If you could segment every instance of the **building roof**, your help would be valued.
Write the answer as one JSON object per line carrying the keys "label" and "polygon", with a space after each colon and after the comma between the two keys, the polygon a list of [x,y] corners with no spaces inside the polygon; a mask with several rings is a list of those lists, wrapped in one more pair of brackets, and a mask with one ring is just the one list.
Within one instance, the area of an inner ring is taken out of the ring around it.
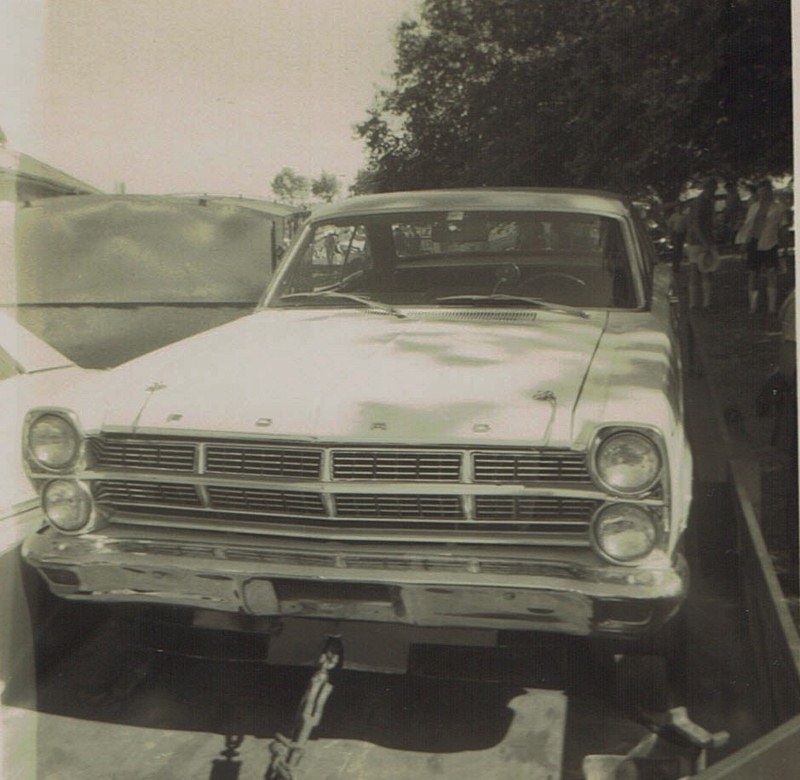
{"label": "building roof", "polygon": [[15,201],[24,201],[57,195],[76,194],[99,194],[101,190],[35,158],[23,153],[17,152],[4,146],[0,146],[0,200]]}

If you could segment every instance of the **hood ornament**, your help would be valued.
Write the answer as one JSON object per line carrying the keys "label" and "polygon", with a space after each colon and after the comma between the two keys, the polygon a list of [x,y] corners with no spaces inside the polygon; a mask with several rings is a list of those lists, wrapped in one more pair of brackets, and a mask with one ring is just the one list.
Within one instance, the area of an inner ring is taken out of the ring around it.
{"label": "hood ornament", "polygon": [[535,392],[532,397],[535,400],[549,403],[551,408],[549,418],[543,435],[544,445],[548,446],[557,407],[557,398],[554,392],[550,390],[541,390]]}
{"label": "hood ornament", "polygon": [[132,432],[136,432],[138,428],[141,417],[153,393],[159,390],[166,388],[166,384],[156,381],[144,389],[145,391],[151,395],[146,396],[132,423]]}

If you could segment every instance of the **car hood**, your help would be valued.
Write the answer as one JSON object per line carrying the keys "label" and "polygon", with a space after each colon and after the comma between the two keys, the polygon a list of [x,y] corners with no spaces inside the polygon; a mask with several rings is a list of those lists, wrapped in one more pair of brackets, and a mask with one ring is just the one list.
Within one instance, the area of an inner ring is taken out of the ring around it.
{"label": "car hood", "polygon": [[367,310],[263,311],[145,357],[111,372],[113,377],[103,427],[108,430],[207,432],[303,440],[423,443],[522,443],[540,445],[569,439],[571,415],[606,321],[605,313],[591,313],[587,319],[551,312],[457,311],[399,318]]}

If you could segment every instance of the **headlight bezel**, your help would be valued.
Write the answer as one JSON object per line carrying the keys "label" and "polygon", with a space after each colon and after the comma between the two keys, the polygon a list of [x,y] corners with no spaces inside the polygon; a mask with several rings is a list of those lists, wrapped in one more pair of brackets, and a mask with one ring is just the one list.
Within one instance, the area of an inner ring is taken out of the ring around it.
{"label": "headlight bezel", "polygon": [[[607,427],[597,431],[592,441],[588,455],[588,464],[590,473],[596,485],[605,492],[616,497],[628,499],[640,498],[650,494],[660,485],[667,493],[668,477],[668,459],[663,439],[657,431],[649,428],[619,425]],[[642,439],[651,446],[658,459],[659,466],[652,478],[642,485],[632,488],[620,488],[607,481],[602,475],[598,463],[598,458],[604,448],[612,439],[623,435],[632,435]]]}
{"label": "headlight bezel", "polygon": [[[85,464],[86,450],[86,436],[75,413],[69,409],[58,407],[40,407],[29,411],[24,422],[22,441],[23,459],[31,476],[52,475],[67,475],[75,473],[83,469]],[[34,446],[31,440],[36,424],[48,417],[54,417],[59,419],[70,427],[75,434],[75,445],[74,452],[70,458],[62,464],[54,466],[39,459],[34,453]]]}
{"label": "headlight bezel", "polygon": [[[40,498],[43,514],[49,525],[61,534],[72,535],[80,535],[96,528],[100,523],[102,519],[98,512],[90,486],[86,482],[66,476],[60,476],[43,483],[40,493]],[[48,507],[48,491],[60,484],[67,485],[75,489],[80,498],[86,502],[86,509],[82,516],[83,522],[77,527],[71,528],[63,526],[53,519]]]}
{"label": "headlight bezel", "polygon": [[[635,503],[631,501],[611,501],[605,503],[596,510],[592,517],[590,524],[590,542],[593,550],[603,559],[616,565],[629,566],[636,566],[649,557],[652,553],[660,548],[663,542],[663,528],[658,519],[654,514],[653,507]],[[603,515],[613,512],[617,507],[625,507],[642,515],[653,531],[653,539],[647,550],[634,556],[620,557],[614,555],[600,542],[601,535],[598,530]]]}

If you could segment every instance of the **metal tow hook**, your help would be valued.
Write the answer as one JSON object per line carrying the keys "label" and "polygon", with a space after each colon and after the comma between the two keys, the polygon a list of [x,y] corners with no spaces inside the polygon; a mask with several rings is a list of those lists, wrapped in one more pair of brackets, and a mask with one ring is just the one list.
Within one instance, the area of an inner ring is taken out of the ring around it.
{"label": "metal tow hook", "polygon": [[270,755],[270,763],[265,776],[265,780],[295,780],[294,772],[302,757],[305,746],[313,730],[320,722],[325,705],[333,689],[333,685],[328,681],[330,672],[341,666],[343,659],[343,647],[340,637],[330,636],[326,641],[316,669],[300,702],[291,740],[278,732],[269,747]]}

